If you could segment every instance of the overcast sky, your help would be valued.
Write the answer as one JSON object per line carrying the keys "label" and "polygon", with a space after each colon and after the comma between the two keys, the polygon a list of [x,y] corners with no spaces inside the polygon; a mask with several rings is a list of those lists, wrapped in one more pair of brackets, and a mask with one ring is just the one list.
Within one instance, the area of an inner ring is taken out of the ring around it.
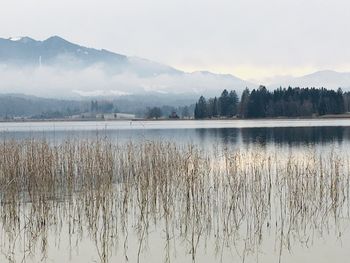
{"label": "overcast sky", "polygon": [[332,69],[342,71],[350,71],[350,1],[345,0],[195,0],[25,0],[2,0],[0,7],[0,37],[21,36],[29,36],[42,40],[53,35],[58,35],[70,41],[91,47],[108,49],[119,53],[147,58],[188,71],[199,70],[209,70],[214,72],[231,73],[243,78],[259,80],[279,75],[301,75],[324,69]]}

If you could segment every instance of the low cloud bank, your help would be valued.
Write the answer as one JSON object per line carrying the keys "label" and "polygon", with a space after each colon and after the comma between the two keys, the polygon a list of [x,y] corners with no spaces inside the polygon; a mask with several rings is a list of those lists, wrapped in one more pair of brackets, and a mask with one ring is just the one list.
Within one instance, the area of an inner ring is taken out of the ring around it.
{"label": "low cloud bank", "polygon": [[0,93],[20,93],[44,97],[71,98],[85,96],[115,96],[135,94],[141,94],[149,92],[158,92],[163,94],[184,93],[213,94],[218,94],[224,89],[235,89],[239,91],[245,88],[246,84],[245,82],[228,75],[220,75],[203,72],[186,73],[176,74],[162,74],[149,77],[141,77],[134,73],[128,72],[124,72],[116,75],[108,74],[104,71],[103,66],[97,65],[82,69],[68,69],[44,66],[42,67],[26,67],[20,68],[3,65],[0,68]]}

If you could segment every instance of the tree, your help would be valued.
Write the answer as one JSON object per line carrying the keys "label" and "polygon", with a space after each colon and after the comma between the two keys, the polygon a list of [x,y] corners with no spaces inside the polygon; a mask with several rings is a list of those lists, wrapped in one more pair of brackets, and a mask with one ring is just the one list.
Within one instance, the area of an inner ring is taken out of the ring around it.
{"label": "tree", "polygon": [[345,112],[345,108],[344,99],[343,100],[344,95],[342,89],[340,88],[339,87],[337,91],[336,102],[337,108],[336,112],[337,114]]}
{"label": "tree", "polygon": [[229,94],[229,103],[228,116],[235,116],[237,114],[238,106],[239,99],[238,98],[236,91],[232,90]]}
{"label": "tree", "polygon": [[213,118],[214,114],[215,102],[213,98],[210,98],[207,103],[207,117],[211,118],[212,116]]}
{"label": "tree", "polygon": [[201,96],[196,104],[195,109],[195,119],[202,119],[207,118],[207,106],[206,99],[202,96]]}
{"label": "tree", "polygon": [[218,103],[217,97],[214,97],[213,104],[212,115],[213,117],[217,117],[219,116],[219,112]]}
{"label": "tree", "polygon": [[157,119],[161,117],[162,115],[161,109],[158,107],[154,107],[152,108],[148,108],[147,114],[147,118],[155,118]]}
{"label": "tree", "polygon": [[242,94],[241,99],[239,106],[239,113],[240,117],[245,118],[247,115],[247,109],[249,101],[250,93],[249,89],[246,87]]}
{"label": "tree", "polygon": [[219,98],[219,115],[222,116],[228,117],[230,114],[230,100],[228,91],[225,88]]}
{"label": "tree", "polygon": [[181,117],[183,118],[187,118],[190,117],[189,108],[190,107],[186,106],[184,107],[183,108],[181,113]]}
{"label": "tree", "polygon": [[344,110],[346,112],[350,112],[350,92],[346,92],[343,94],[343,98]]}
{"label": "tree", "polygon": [[313,112],[312,103],[308,100],[304,100],[300,108],[300,115],[303,116],[311,116]]}
{"label": "tree", "polygon": [[261,85],[258,90],[253,90],[250,95],[248,104],[246,117],[253,118],[261,118],[266,117],[267,110],[268,108],[270,98],[270,94],[267,90],[266,87]]}

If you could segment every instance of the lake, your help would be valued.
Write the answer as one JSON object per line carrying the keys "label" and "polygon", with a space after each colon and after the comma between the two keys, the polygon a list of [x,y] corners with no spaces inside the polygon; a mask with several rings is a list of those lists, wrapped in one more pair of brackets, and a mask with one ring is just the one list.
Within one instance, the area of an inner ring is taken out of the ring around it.
{"label": "lake", "polygon": [[142,121],[0,123],[1,153],[0,169],[1,191],[1,262],[63,262],[284,262],[346,262],[350,255],[350,186],[350,119],[295,119],[288,120]]}
{"label": "lake", "polygon": [[218,143],[234,145],[251,144],[257,143],[262,145],[267,144],[313,144],[336,143],[340,145],[349,141],[350,137],[350,120],[346,119],[305,119],[297,120],[294,119],[290,120],[238,120],[194,121],[190,120],[182,121],[119,121],[91,122],[33,122],[11,123],[0,123],[0,136],[3,138],[12,138],[16,139],[25,138],[43,138],[51,140],[63,140],[69,138],[88,138],[93,139],[97,137],[107,137],[115,141],[127,141],[131,140],[135,141],[146,140],[171,140],[180,143],[193,142],[199,144],[207,144]]}

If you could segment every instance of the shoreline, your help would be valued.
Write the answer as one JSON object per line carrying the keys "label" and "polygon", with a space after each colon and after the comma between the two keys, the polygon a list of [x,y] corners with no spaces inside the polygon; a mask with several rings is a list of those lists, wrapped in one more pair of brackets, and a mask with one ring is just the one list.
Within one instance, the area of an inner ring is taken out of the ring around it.
{"label": "shoreline", "polygon": [[142,118],[130,119],[72,119],[68,118],[50,119],[24,119],[4,120],[0,120],[0,123],[25,123],[48,122],[123,122],[127,121],[134,122],[144,122],[175,121],[173,122],[180,121],[231,121],[235,122],[236,121],[269,120],[274,121],[272,120],[277,120],[281,121],[286,120],[317,120],[340,119],[350,119],[350,114],[340,114],[338,115],[328,115],[312,117],[301,116],[299,117],[277,117],[255,118],[217,118],[195,119],[173,119],[169,118],[151,119]]}

